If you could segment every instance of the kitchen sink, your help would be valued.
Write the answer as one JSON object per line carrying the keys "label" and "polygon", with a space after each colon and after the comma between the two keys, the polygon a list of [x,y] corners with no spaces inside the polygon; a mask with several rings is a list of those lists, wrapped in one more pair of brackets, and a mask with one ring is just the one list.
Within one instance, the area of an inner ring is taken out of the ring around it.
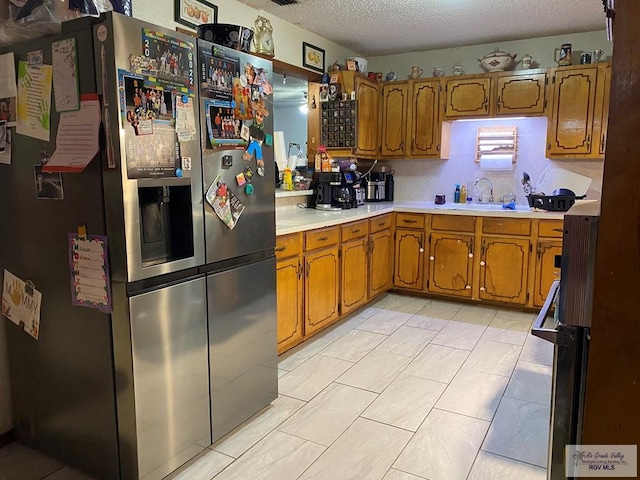
{"label": "kitchen sink", "polygon": [[504,209],[502,204],[482,204],[476,203],[464,204],[449,203],[442,205],[433,205],[433,209],[454,210],[485,211],[502,211],[506,212],[519,211],[531,211],[530,207],[526,205],[516,205],[515,210]]}

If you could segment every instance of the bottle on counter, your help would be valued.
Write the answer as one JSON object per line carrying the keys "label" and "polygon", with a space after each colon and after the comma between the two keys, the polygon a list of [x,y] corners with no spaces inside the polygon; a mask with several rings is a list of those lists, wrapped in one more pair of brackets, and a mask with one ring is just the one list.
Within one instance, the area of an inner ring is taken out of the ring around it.
{"label": "bottle on counter", "polygon": [[291,169],[287,168],[283,171],[283,189],[288,191],[292,191],[293,189],[293,177]]}
{"label": "bottle on counter", "polygon": [[385,187],[385,200],[388,201],[393,201],[394,199],[394,174],[395,172],[392,168],[386,176]]}
{"label": "bottle on counter", "polygon": [[460,188],[460,184],[456,184],[455,186],[454,199],[454,203],[460,203],[460,194],[461,192]]}
{"label": "bottle on counter", "polygon": [[462,184],[460,187],[460,203],[466,203],[467,201],[467,189],[466,185]]}

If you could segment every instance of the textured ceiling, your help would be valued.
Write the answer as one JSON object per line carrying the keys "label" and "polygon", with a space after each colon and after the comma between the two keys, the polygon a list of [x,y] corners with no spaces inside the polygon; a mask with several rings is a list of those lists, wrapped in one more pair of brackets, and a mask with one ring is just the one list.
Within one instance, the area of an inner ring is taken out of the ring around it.
{"label": "textured ceiling", "polygon": [[249,6],[266,12],[366,56],[373,56],[479,44],[605,29],[605,22],[602,0],[362,0],[299,0],[297,5],[280,6],[270,0],[239,0]]}

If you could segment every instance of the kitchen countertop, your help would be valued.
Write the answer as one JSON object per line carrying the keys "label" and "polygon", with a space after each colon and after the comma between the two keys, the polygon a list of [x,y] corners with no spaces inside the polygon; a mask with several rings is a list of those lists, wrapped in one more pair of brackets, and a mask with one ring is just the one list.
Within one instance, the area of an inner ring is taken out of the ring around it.
{"label": "kitchen countertop", "polygon": [[516,210],[505,210],[499,205],[455,204],[436,205],[432,202],[382,202],[378,203],[367,203],[357,208],[332,212],[321,211],[310,208],[289,207],[276,209],[276,235],[282,235],[337,225],[392,212],[421,213],[497,217],[542,219],[563,220],[565,212],[555,212],[540,210],[533,210],[526,206],[518,205]]}

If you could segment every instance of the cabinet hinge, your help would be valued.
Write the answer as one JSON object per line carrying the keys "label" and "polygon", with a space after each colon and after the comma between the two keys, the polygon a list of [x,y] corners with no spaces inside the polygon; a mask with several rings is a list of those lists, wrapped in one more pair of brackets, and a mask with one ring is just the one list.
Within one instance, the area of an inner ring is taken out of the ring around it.
{"label": "cabinet hinge", "polygon": [[552,83],[555,84],[555,79],[556,81],[555,74],[552,78]]}
{"label": "cabinet hinge", "polygon": [[530,295],[528,291],[526,294],[526,302],[530,301],[529,300]]}
{"label": "cabinet hinge", "polygon": [[342,249],[339,249],[338,252],[338,258],[341,258],[342,256]]}
{"label": "cabinet hinge", "polygon": [[428,281],[427,279],[426,285],[427,289],[429,289],[430,283],[429,279]]}
{"label": "cabinet hinge", "polygon": [[529,246],[529,251],[532,252],[533,246],[531,243]]}
{"label": "cabinet hinge", "polygon": [[432,234],[430,232],[428,239],[428,243],[430,246]]}
{"label": "cabinet hinge", "polygon": [[548,85],[548,77],[545,77],[545,85]]}
{"label": "cabinet hinge", "polygon": [[547,99],[545,99],[544,104],[544,108],[547,108]]}

